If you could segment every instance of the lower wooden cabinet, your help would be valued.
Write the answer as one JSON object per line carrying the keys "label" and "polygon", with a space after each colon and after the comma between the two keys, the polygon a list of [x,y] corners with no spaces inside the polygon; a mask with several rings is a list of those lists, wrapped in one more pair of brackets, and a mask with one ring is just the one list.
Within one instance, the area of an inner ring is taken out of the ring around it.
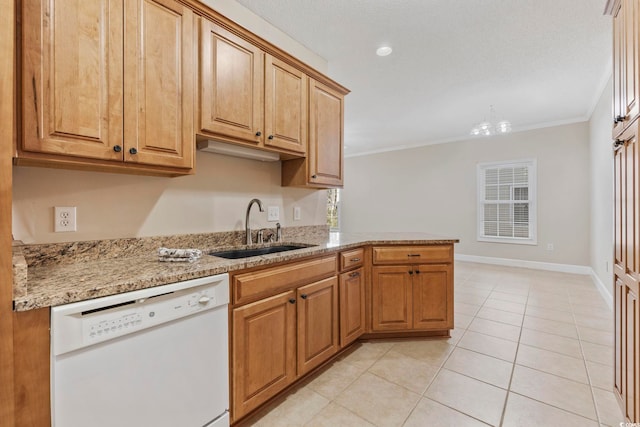
{"label": "lower wooden cabinet", "polygon": [[338,280],[335,276],[312,284],[298,288],[297,293],[298,331],[297,338],[298,375],[303,375],[319,365],[337,352],[339,344],[338,325]]}
{"label": "lower wooden cabinet", "polygon": [[232,342],[232,377],[233,417],[237,420],[269,399],[285,388],[296,379],[296,291],[290,291],[232,310],[233,337]]}
{"label": "lower wooden cabinet", "polygon": [[640,416],[640,330],[638,326],[639,320],[638,291],[637,286],[630,286],[616,276],[615,294],[615,368],[614,387],[626,417],[632,422],[638,420]]}
{"label": "lower wooden cabinet", "polygon": [[232,309],[232,355],[231,359],[232,379],[232,417],[235,422],[273,397],[301,376],[323,363],[339,350],[338,307],[338,278],[334,276],[265,299]]}
{"label": "lower wooden cabinet", "polygon": [[373,267],[372,280],[372,331],[448,330],[453,328],[453,272],[451,264],[419,264],[415,265],[379,266]]}
{"label": "lower wooden cabinet", "polygon": [[366,319],[365,300],[365,291],[364,268],[359,269],[341,274],[339,280],[340,322],[340,346],[344,347],[354,341],[365,332]]}

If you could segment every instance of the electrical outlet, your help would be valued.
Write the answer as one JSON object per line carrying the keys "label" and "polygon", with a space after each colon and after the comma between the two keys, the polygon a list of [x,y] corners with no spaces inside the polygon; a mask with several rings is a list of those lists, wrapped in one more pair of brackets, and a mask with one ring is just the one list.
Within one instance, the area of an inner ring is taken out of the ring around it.
{"label": "electrical outlet", "polygon": [[54,207],[54,232],[73,232],[77,231],[76,218],[76,207]]}
{"label": "electrical outlet", "polygon": [[279,207],[277,206],[269,206],[268,208],[267,217],[267,221],[271,222],[275,221],[279,221]]}
{"label": "electrical outlet", "polygon": [[546,247],[546,250],[549,251],[554,251],[554,244],[552,243],[548,243]]}
{"label": "electrical outlet", "polygon": [[297,221],[301,220],[301,211],[300,207],[296,207],[298,206],[294,207],[293,218],[296,222]]}

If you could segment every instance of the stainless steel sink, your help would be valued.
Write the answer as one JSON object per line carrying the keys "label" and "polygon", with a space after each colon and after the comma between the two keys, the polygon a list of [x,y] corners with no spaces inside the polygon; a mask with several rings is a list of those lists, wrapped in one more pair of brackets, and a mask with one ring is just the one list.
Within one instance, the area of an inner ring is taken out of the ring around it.
{"label": "stainless steel sink", "polygon": [[289,245],[268,246],[270,247],[240,249],[220,251],[213,251],[208,253],[209,255],[229,259],[237,259],[270,254],[306,248],[313,245],[293,244],[287,244]]}

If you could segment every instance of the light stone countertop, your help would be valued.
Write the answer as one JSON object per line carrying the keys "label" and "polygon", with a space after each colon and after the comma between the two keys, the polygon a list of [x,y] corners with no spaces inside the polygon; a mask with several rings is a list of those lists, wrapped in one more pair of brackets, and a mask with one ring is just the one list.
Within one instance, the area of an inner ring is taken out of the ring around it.
{"label": "light stone countertop", "polygon": [[372,244],[453,244],[460,240],[424,233],[333,233],[320,244],[312,239],[288,239],[280,244],[295,243],[315,244],[310,247],[291,251],[234,260],[207,255],[210,250],[220,249],[220,247],[201,248],[205,254],[195,262],[173,263],[159,262],[156,251],[148,251],[141,255],[85,260],[70,263],[48,264],[28,267],[26,276],[20,292],[14,291],[14,310],[21,311],[53,306],[141,289],[202,277],[328,253],[334,253],[341,250]]}

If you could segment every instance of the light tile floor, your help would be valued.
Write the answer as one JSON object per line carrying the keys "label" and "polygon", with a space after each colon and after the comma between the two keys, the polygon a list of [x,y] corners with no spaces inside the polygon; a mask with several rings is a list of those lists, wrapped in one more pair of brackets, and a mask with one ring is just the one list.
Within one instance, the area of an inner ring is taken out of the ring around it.
{"label": "light tile floor", "polygon": [[623,417],[613,394],[613,325],[612,312],[588,276],[459,262],[455,266],[455,327],[449,339],[422,339],[365,342],[262,412],[255,426],[376,426],[380,427],[415,426],[618,426]]}

